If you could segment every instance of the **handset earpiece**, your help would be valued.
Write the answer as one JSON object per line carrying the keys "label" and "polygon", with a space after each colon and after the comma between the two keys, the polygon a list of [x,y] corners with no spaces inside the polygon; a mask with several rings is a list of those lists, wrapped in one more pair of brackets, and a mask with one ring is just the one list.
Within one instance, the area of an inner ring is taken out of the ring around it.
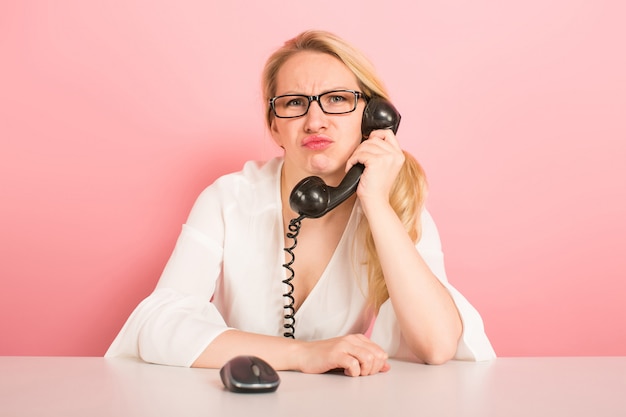
{"label": "handset earpiece", "polygon": [[[289,200],[291,208],[302,217],[319,218],[338,206],[355,192],[361,175],[365,168],[363,164],[357,163],[349,170],[344,178],[337,187],[328,186],[320,177],[312,176],[303,179],[294,187]],[[380,97],[373,97],[368,102],[363,114],[361,129],[363,140],[367,139],[373,130],[384,129],[390,129],[396,134],[400,122],[401,116],[394,106],[387,100]]]}
{"label": "handset earpiece", "polygon": [[391,129],[395,135],[396,134],[400,123],[401,118],[400,114],[391,102],[381,97],[376,96],[369,100],[363,114],[362,124],[361,128],[363,139],[367,139],[373,130],[384,129]]}

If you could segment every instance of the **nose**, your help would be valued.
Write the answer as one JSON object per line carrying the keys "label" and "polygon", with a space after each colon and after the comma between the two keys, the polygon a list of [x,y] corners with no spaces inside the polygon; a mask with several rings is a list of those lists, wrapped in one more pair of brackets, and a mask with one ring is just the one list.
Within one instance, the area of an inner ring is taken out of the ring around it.
{"label": "nose", "polygon": [[310,103],[309,109],[305,116],[305,123],[304,127],[307,132],[315,132],[319,131],[327,126],[328,117],[322,110],[319,101],[315,100]]}

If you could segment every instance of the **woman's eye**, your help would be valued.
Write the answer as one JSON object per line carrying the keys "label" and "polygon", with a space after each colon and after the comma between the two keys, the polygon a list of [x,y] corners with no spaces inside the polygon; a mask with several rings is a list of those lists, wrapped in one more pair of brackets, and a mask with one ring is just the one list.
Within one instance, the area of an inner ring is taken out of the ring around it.
{"label": "woman's eye", "polygon": [[333,95],[329,97],[329,102],[335,104],[340,103],[346,100],[345,97],[344,97],[340,95]]}
{"label": "woman's eye", "polygon": [[287,107],[299,107],[303,106],[303,100],[300,98],[296,98],[298,99],[293,99],[289,100],[286,104]]}

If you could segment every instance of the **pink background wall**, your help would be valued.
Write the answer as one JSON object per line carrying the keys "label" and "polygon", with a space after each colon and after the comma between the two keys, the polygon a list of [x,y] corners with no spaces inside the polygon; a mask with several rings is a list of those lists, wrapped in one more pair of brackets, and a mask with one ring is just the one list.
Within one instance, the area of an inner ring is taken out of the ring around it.
{"label": "pink background wall", "polygon": [[500,355],[626,355],[626,184],[626,61],[623,19],[626,11],[619,1],[379,1],[252,2],[191,0],[178,2],[133,0],[102,2],[26,0],[0,3],[0,355],[102,355],[134,306],[152,290],[171,251],[181,226],[198,192],[220,175],[239,168],[246,159],[266,159],[278,153],[262,123],[259,76],[265,57],[285,40],[306,28],[329,29],[359,45],[376,64],[404,118],[398,136],[405,148],[417,155],[428,172],[431,188],[428,206],[439,225],[450,279],[481,312],[495,348]]}

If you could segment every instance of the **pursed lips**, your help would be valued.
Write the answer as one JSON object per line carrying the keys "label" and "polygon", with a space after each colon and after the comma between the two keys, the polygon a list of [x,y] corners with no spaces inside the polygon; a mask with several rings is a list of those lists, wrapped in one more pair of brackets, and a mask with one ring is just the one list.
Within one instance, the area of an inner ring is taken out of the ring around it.
{"label": "pursed lips", "polygon": [[334,142],[327,137],[314,135],[316,136],[310,136],[304,139],[302,143],[303,147],[313,150],[321,150],[326,148]]}

